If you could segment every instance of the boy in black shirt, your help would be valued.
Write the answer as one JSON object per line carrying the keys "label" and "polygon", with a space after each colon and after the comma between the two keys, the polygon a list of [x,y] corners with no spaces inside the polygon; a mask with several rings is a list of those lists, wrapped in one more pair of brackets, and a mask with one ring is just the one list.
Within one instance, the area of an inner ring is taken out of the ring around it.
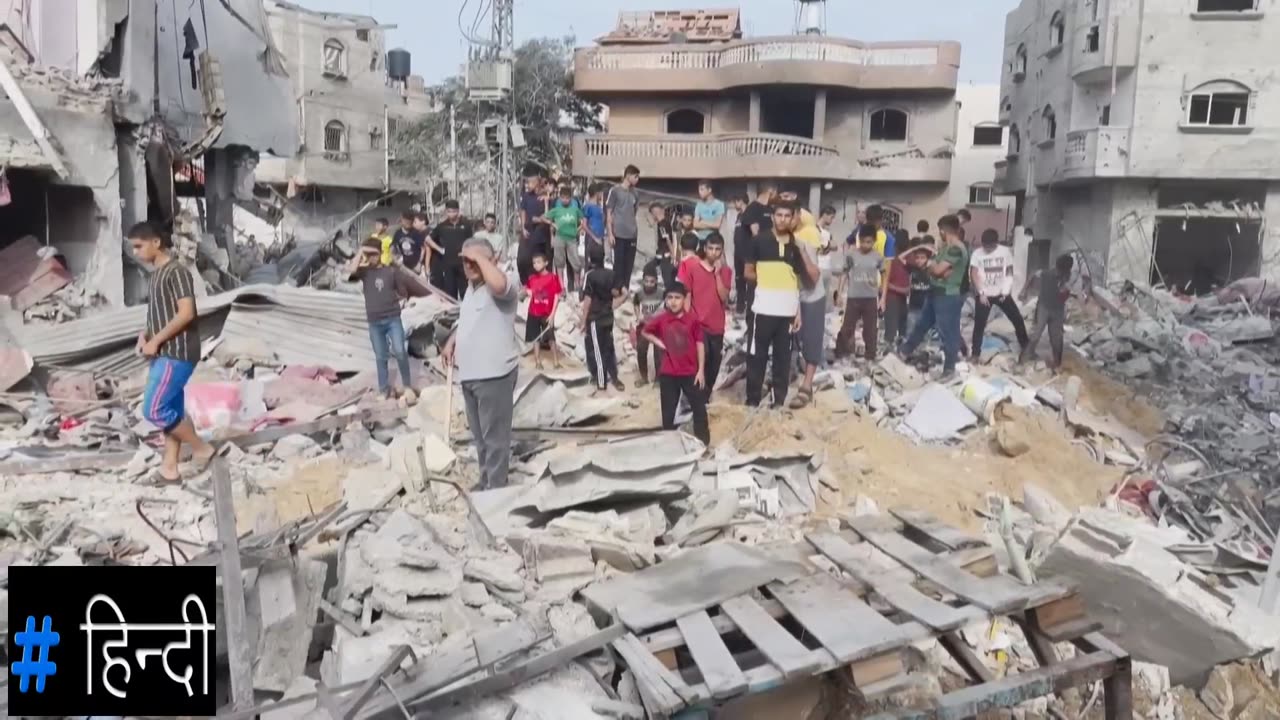
{"label": "boy in black shirt", "polygon": [[601,250],[593,250],[588,256],[588,269],[583,286],[581,327],[585,337],[588,369],[599,391],[604,391],[610,383],[618,392],[625,391],[625,386],[619,379],[617,361],[613,335],[615,307],[626,301],[622,289],[614,287],[614,272],[604,267],[604,254]]}
{"label": "boy in black shirt", "polygon": [[655,201],[649,205],[650,216],[656,230],[656,248],[654,257],[643,267],[646,273],[652,270],[661,275],[663,286],[669,286],[675,280],[675,259],[679,255],[671,221],[667,216],[667,210],[665,206]]}
{"label": "boy in black shirt", "polygon": [[401,317],[401,299],[408,296],[421,297],[430,293],[429,289],[402,267],[384,265],[381,261],[380,244],[378,238],[369,238],[363,242],[359,253],[352,259],[348,269],[349,277],[361,281],[371,342],[377,363],[376,367],[379,391],[389,399],[396,396],[391,387],[387,363],[389,355],[396,360],[404,389],[412,386],[406,336]]}
{"label": "boy in black shirt", "polygon": [[431,281],[441,290],[455,299],[460,300],[467,284],[460,255],[463,244],[474,235],[473,225],[462,218],[458,201],[452,199],[447,201],[445,219],[429,232],[431,241],[443,251],[434,261],[431,268]]}

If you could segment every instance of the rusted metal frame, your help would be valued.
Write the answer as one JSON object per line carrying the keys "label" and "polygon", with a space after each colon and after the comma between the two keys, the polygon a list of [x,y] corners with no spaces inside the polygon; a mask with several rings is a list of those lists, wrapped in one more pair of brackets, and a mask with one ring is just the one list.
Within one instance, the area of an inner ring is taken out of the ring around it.
{"label": "rusted metal frame", "polygon": [[[930,708],[887,712],[875,716],[869,720],[965,720],[995,709],[1013,707],[1027,701],[1101,680],[1105,681],[1117,674],[1119,660],[1105,650],[1092,653],[1083,654],[1056,664],[1027,672],[1007,676],[999,680],[954,691],[943,696]],[[1128,714],[1107,715],[1108,720],[1131,720],[1131,709]]]}

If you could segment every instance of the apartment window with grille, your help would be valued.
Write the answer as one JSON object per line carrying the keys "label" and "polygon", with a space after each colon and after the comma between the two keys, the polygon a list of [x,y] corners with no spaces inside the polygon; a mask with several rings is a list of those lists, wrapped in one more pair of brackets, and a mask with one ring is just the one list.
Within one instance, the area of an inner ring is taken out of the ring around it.
{"label": "apartment window with grille", "polygon": [[342,153],[347,151],[347,134],[345,125],[339,121],[334,120],[327,123],[324,129],[324,151],[334,153]]}
{"label": "apartment window with grille", "polygon": [[870,117],[869,139],[873,141],[906,141],[908,132],[908,114],[898,109],[887,108],[873,112]]}
{"label": "apartment window with grille", "polygon": [[1192,92],[1187,103],[1188,111],[1186,123],[1191,126],[1216,127],[1248,127],[1248,109],[1250,96],[1248,90],[1233,83],[1215,83],[1209,86],[1203,86]]}
{"label": "apartment window with grille", "polygon": [[329,39],[323,44],[323,74],[334,76],[346,76],[346,56],[344,44],[335,39]]}
{"label": "apartment window with grille", "polygon": [[974,127],[973,132],[973,146],[1000,146],[1003,142],[1003,128],[997,125],[983,125]]}
{"label": "apartment window with grille", "polygon": [[993,204],[993,190],[992,185],[985,183],[980,183],[969,186],[969,205],[989,205]]}

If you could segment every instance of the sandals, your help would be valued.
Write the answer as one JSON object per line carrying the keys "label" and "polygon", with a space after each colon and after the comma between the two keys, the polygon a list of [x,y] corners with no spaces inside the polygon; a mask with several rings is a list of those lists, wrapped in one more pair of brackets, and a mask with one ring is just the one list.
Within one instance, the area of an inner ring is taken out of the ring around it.
{"label": "sandals", "polygon": [[801,409],[808,405],[813,400],[813,392],[811,388],[799,388],[789,404],[789,409],[796,410]]}
{"label": "sandals", "polygon": [[192,463],[196,473],[201,473],[207,470],[220,453],[220,448],[213,446],[213,451],[205,458],[197,458],[193,456]]}
{"label": "sandals", "polygon": [[165,476],[161,469],[157,468],[147,477],[151,484],[159,486],[179,486],[183,483],[183,479],[180,473],[177,478],[170,478]]}

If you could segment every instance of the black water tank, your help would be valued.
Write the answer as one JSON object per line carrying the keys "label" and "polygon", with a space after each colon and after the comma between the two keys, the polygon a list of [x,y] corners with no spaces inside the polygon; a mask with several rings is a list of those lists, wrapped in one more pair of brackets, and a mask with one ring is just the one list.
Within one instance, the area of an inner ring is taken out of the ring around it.
{"label": "black water tank", "polygon": [[409,52],[401,47],[388,51],[386,64],[388,75],[391,79],[396,80],[403,81],[407,80],[411,73],[411,57]]}

